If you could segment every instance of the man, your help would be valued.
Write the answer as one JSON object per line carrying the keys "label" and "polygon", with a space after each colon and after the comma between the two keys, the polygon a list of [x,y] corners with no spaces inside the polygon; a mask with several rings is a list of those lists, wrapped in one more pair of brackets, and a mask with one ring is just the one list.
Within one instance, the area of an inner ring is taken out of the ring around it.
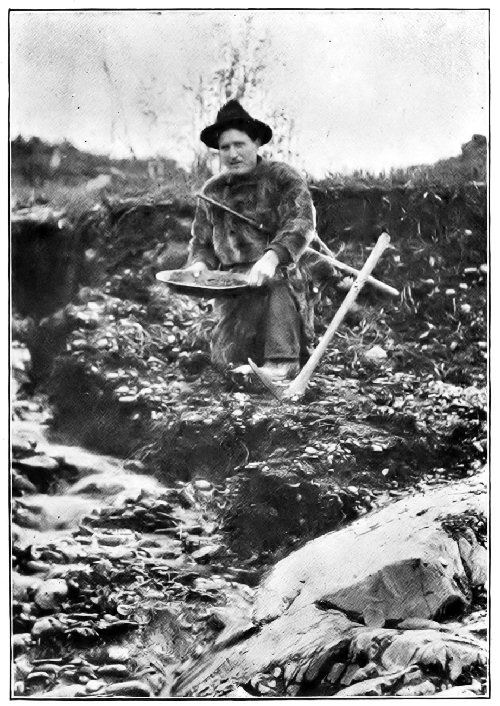
{"label": "man", "polygon": [[205,195],[262,225],[262,229],[253,226],[224,210],[200,200],[195,214],[187,269],[198,275],[207,269],[220,269],[246,273],[254,291],[218,302],[219,321],[213,333],[211,348],[212,360],[217,366],[243,373],[248,371],[247,361],[249,356],[277,382],[295,376],[312,337],[312,308],[308,302],[307,292],[308,284],[299,264],[301,256],[315,234],[315,213],[310,193],[303,177],[295,170],[283,163],[263,160],[258,153],[260,147],[270,141],[273,132],[268,125],[251,117],[236,100],[231,100],[218,111],[216,122],[203,130],[199,138],[208,146],[219,150],[222,173],[208,180],[202,189]]}

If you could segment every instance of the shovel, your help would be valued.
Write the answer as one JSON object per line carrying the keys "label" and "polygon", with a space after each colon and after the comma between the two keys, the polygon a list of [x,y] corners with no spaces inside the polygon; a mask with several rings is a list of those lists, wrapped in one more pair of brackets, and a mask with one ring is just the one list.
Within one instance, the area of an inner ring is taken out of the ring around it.
{"label": "shovel", "polygon": [[382,233],[372,251],[348,292],[341,305],[306,364],[296,378],[286,387],[278,385],[249,358],[248,361],[253,371],[269,391],[279,400],[283,400],[301,397],[305,392],[312,376],[334,335],[348,312],[354,303],[358,295],[390,241],[390,236],[386,233]]}

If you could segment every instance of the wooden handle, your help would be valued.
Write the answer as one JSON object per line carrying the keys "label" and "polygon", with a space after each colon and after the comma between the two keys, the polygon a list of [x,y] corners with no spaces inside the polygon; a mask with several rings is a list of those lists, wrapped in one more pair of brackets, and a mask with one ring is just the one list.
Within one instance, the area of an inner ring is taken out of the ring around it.
{"label": "wooden handle", "polygon": [[390,238],[387,233],[382,233],[378,239],[376,244],[362,268],[358,273],[355,281],[345,297],[340,307],[319,342],[308,361],[300,373],[284,392],[283,397],[289,398],[303,394],[312,375],[337,330],[348,312],[354,303],[359,293],[366,282],[381,256],[389,244]]}
{"label": "wooden handle", "polygon": [[[339,270],[356,277],[360,271],[336,259],[333,254],[322,241],[318,237],[318,241],[322,244],[321,248],[323,252],[322,256],[327,260],[335,267]],[[395,297],[399,297],[400,293],[397,289],[369,275],[367,282],[368,283],[380,291]],[[318,255],[317,251],[307,248],[314,252]]]}

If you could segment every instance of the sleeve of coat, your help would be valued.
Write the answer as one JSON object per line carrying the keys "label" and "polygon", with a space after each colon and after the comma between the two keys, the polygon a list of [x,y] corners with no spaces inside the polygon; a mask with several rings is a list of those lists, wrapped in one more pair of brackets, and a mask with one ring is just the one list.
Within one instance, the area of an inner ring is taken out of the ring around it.
{"label": "sleeve of coat", "polygon": [[280,173],[278,174],[279,196],[278,206],[279,224],[277,234],[270,243],[268,248],[276,252],[282,264],[298,261],[305,249],[314,238],[316,224],[315,211],[311,195],[305,180],[299,173],[286,165],[280,165]]}
{"label": "sleeve of coat", "polygon": [[199,200],[197,206],[191,230],[191,239],[189,245],[188,265],[197,262],[203,262],[211,269],[216,269],[219,263],[213,247],[213,241],[212,237],[213,231],[213,225],[211,219],[208,205]]}

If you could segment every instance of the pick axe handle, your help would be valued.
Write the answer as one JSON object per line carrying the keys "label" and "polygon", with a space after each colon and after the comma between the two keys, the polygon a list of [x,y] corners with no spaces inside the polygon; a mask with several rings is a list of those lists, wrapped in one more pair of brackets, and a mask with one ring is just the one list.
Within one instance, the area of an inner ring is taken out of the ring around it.
{"label": "pick axe handle", "polygon": [[382,233],[378,239],[376,244],[362,268],[358,273],[356,278],[352,286],[345,297],[340,307],[319,342],[305,366],[286,391],[286,397],[303,394],[312,375],[319,363],[334,335],[348,312],[354,303],[359,293],[366,282],[384,251],[388,247],[390,240],[388,233]]}

